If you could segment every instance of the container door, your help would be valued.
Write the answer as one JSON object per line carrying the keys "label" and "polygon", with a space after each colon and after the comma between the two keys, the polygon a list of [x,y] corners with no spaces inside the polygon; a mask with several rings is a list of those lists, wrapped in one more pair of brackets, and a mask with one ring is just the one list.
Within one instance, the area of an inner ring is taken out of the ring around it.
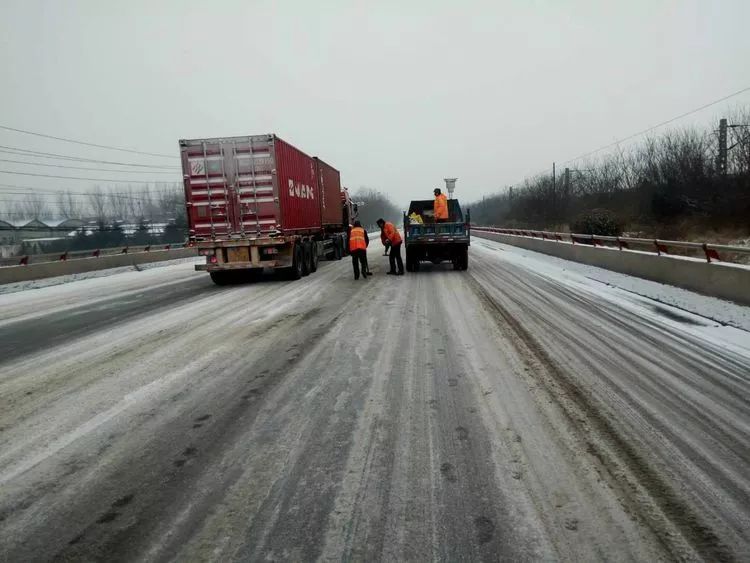
{"label": "container door", "polygon": [[271,141],[269,136],[258,136],[223,139],[213,139],[191,144],[183,153],[183,167],[186,171],[185,188],[195,232],[194,236],[198,238],[244,238],[273,230],[277,223],[278,208],[273,192],[272,172],[274,167],[270,149]]}
{"label": "container door", "polygon": [[190,234],[200,239],[213,238],[225,238],[231,235],[234,230],[232,220],[230,197],[225,170],[225,161],[221,145],[211,141],[202,141],[186,148],[182,153],[186,197],[194,232]]}
{"label": "container door", "polygon": [[243,232],[249,237],[276,230],[279,219],[279,211],[278,200],[274,193],[273,177],[275,166],[272,150],[274,139],[270,136],[253,136],[241,141],[232,141],[231,151],[233,160],[233,168],[235,172],[234,185],[237,195],[237,216]]}

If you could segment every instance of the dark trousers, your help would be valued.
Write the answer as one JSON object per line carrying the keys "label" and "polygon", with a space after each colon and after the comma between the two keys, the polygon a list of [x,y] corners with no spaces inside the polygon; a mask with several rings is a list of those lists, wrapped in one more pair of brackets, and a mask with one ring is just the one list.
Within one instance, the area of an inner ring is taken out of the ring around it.
{"label": "dark trousers", "polygon": [[355,250],[351,252],[354,275],[355,279],[359,279],[360,275],[360,263],[361,265],[362,275],[365,275],[369,270],[367,260],[367,254],[366,250]]}
{"label": "dark trousers", "polygon": [[390,250],[389,256],[390,270],[392,272],[404,273],[404,268],[402,259],[401,254],[401,249],[402,243],[401,243],[391,245]]}

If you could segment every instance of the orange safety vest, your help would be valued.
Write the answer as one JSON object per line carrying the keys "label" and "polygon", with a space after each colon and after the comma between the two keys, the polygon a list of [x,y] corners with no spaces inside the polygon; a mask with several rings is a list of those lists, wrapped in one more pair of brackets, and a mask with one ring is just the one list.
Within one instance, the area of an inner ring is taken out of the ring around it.
{"label": "orange safety vest", "polygon": [[447,198],[444,193],[439,195],[435,196],[434,205],[434,219],[448,219],[449,216],[448,211],[448,205]]}
{"label": "orange safety vest", "polygon": [[390,241],[392,245],[400,244],[403,241],[398,231],[394,225],[390,222],[386,222],[383,228],[383,234],[385,238]]}
{"label": "orange safety vest", "polygon": [[367,246],[365,236],[365,232],[364,228],[359,227],[355,227],[351,229],[349,237],[349,248],[350,252],[357,250],[366,250]]}

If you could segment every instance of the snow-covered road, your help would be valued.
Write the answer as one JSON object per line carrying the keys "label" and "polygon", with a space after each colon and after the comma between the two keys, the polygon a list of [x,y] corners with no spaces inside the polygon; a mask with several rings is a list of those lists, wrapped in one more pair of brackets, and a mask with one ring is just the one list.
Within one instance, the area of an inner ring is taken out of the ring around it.
{"label": "snow-covered road", "polygon": [[437,266],[400,278],[388,276],[378,243],[369,254],[375,277],[354,282],[349,261],[321,263],[318,272],[300,282],[269,280],[250,285],[218,288],[188,263],[0,295],[0,561],[73,560],[498,560],[562,559],[567,560],[746,559],[750,554],[750,309],[481,239],[474,239],[468,273]]}

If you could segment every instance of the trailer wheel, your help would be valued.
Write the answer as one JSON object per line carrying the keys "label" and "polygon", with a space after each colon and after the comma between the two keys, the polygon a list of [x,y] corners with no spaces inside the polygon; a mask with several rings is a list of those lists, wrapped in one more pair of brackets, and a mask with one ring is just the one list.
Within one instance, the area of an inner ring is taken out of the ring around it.
{"label": "trailer wheel", "polygon": [[310,273],[310,259],[311,251],[310,244],[307,240],[301,244],[302,260],[302,276],[308,276]]}
{"label": "trailer wheel", "polygon": [[209,273],[210,277],[213,282],[217,285],[223,286],[229,284],[231,281],[229,274],[232,272],[222,271],[213,271]]}
{"label": "trailer wheel", "polygon": [[311,244],[310,267],[310,272],[313,273],[317,271],[319,257],[318,254],[318,244],[316,241],[312,241]]}
{"label": "trailer wheel", "polygon": [[293,254],[293,263],[291,268],[288,268],[287,274],[290,280],[299,280],[302,276],[303,252],[300,244],[295,244]]}
{"label": "trailer wheel", "polygon": [[258,281],[262,278],[263,272],[263,268],[250,268],[252,269],[242,270],[242,281],[253,283]]}

